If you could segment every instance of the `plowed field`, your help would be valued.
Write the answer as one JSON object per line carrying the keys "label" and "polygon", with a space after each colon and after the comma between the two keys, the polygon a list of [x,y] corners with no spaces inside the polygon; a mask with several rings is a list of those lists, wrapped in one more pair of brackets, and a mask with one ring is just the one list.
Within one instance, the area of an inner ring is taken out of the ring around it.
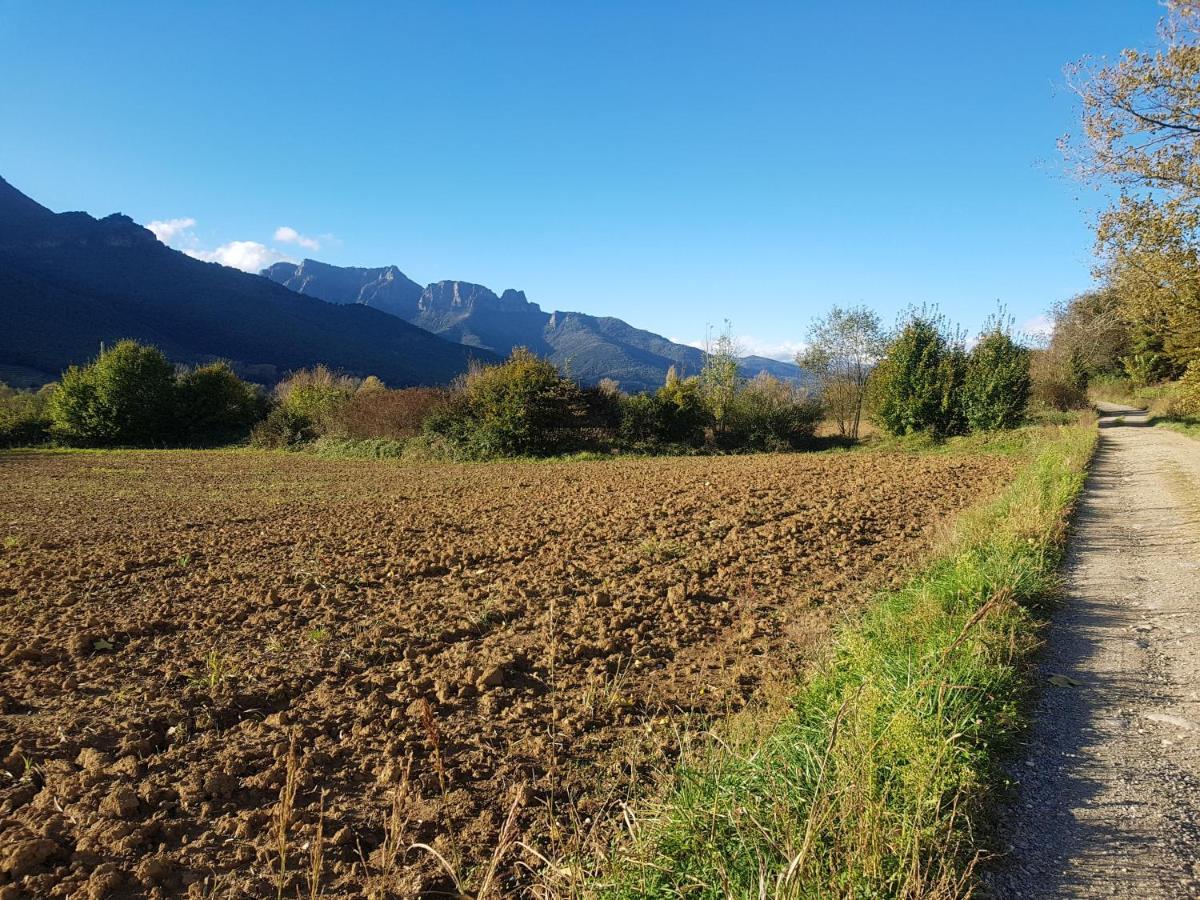
{"label": "plowed field", "polygon": [[893,454],[795,455],[460,466],[324,461],[300,455],[171,452],[0,455],[0,897],[276,896],[279,796],[293,782],[285,895],[309,894],[307,870],[322,808],[323,896],[412,896],[449,887],[443,864],[416,843],[433,846],[471,887],[487,881],[488,860],[501,848],[493,884],[514,895],[533,882],[538,857],[517,840],[554,859],[620,815],[619,805],[678,752],[679,735],[738,709],[771,681],[787,680],[813,659],[835,622],[872,589],[899,578],[953,513],[993,495],[1012,473],[1013,463],[992,457]]}

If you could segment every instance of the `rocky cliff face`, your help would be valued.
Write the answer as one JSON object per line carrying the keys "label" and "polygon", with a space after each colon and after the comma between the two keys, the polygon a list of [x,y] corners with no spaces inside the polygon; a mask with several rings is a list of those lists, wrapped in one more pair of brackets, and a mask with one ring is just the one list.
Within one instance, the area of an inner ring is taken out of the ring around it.
{"label": "rocky cliff face", "polygon": [[[426,286],[412,305],[394,307],[401,318],[445,338],[505,356],[520,345],[546,357],[586,385],[606,378],[616,380],[625,391],[653,390],[662,384],[671,367],[684,376],[698,373],[703,365],[704,353],[693,347],[676,343],[612,317],[598,317],[576,312],[544,312],[539,305],[530,301],[522,291],[510,289],[499,295],[483,285],[446,279]],[[276,264],[262,274],[298,291],[340,303],[362,302],[364,283],[394,269],[342,269],[307,259],[299,267]],[[743,373],[750,378],[767,369],[778,377],[802,379],[802,370],[788,363],[749,357],[743,364]],[[320,273],[320,278],[301,279],[303,273]]]}
{"label": "rocky cliff face", "polygon": [[332,303],[365,305],[408,320],[416,314],[423,288],[394,266],[375,268],[338,267],[306,258],[300,263],[276,263],[263,272],[266,277],[291,289]]}

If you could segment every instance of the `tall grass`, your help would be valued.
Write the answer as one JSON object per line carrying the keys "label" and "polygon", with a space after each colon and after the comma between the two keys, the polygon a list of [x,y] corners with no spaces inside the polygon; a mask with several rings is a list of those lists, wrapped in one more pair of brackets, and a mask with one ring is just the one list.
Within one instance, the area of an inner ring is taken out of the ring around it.
{"label": "tall grass", "polygon": [[609,897],[951,897],[966,894],[978,856],[974,827],[994,776],[997,755],[1021,726],[1020,703],[1025,687],[1025,660],[1037,641],[1037,620],[1029,604],[1053,593],[1070,509],[1081,488],[1095,438],[1094,429],[1078,426],[1044,429],[1029,448],[1029,461],[1000,500],[961,519],[945,555],[904,589],[881,597],[859,623],[842,631],[828,661],[796,694],[792,710],[765,735],[728,739],[684,764],[668,797],[639,816],[627,841],[616,848],[595,893]]}

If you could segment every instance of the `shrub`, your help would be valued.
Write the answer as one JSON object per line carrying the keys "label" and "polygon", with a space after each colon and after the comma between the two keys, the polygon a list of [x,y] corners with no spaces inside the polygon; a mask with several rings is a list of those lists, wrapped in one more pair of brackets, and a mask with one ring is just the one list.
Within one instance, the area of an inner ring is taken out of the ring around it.
{"label": "shrub", "polygon": [[679,379],[673,367],[669,371],[664,385],[657,391],[656,398],[659,404],[660,436],[663,441],[698,447],[704,443],[706,429],[713,426],[715,420],[701,382],[697,378]]}
{"label": "shrub", "polygon": [[266,417],[253,428],[250,438],[251,446],[267,449],[293,449],[304,443],[315,440],[319,435],[312,421],[304,415],[293,411],[282,405],[276,405]]}
{"label": "shrub", "polygon": [[225,362],[217,362],[186,371],[179,375],[176,384],[176,396],[177,439],[188,445],[231,443],[245,438],[253,426],[262,416],[266,406],[265,399],[256,387],[240,379]]}
{"label": "shrub", "polygon": [[571,381],[561,376],[553,364],[522,348],[516,348],[507,362],[497,366],[475,368],[459,381],[458,389],[448,401],[431,412],[423,428],[433,442],[447,447],[451,455],[476,459],[528,455],[549,455],[573,449],[581,440],[580,430],[586,423],[586,409],[580,389]]}
{"label": "shrub", "polygon": [[341,429],[349,438],[403,440],[420,434],[426,420],[433,411],[447,402],[448,392],[437,388],[412,388],[393,390],[372,383],[369,377],[340,410]]}
{"label": "shrub", "polygon": [[972,430],[994,430],[1015,428],[1023,421],[1030,394],[1030,368],[1029,351],[1015,342],[1008,331],[995,322],[983,335],[970,353],[962,389],[962,405],[967,425]]}
{"label": "shrub", "polygon": [[763,372],[743,387],[736,395],[731,409],[729,428],[724,437],[725,446],[729,449],[760,451],[780,451],[798,448],[811,439],[821,415],[821,405],[798,388]]}
{"label": "shrub", "polygon": [[624,398],[621,405],[617,437],[623,446],[639,450],[660,451],[672,446],[701,447],[705,441],[707,427],[714,423],[704,392],[697,378],[679,379],[672,367],[663,386],[655,394],[640,394]]}
{"label": "shrub", "polygon": [[1031,353],[1031,403],[1045,408],[1062,412],[1082,409],[1087,406],[1086,384],[1075,369],[1065,364],[1062,358],[1046,350],[1038,350]]}
{"label": "shrub", "polygon": [[654,395],[643,393],[627,397],[622,404],[618,435],[620,441],[623,445],[633,448],[657,448],[662,440],[662,431],[660,415],[660,403]]}
{"label": "shrub", "polygon": [[342,430],[342,416],[344,408],[355,394],[360,384],[355,379],[333,372],[322,364],[310,369],[304,369],[291,373],[288,378],[278,384],[275,393],[280,405],[295,422],[307,421],[309,429],[319,435],[340,434]]}
{"label": "shrub", "polygon": [[943,319],[922,312],[913,314],[887,346],[884,358],[872,375],[872,397],[875,417],[881,426],[895,436],[926,431],[938,437],[961,433],[965,428],[960,399],[967,359],[960,334],[949,334]]}
{"label": "shrub", "polygon": [[47,407],[56,385],[47,385],[37,392],[16,390],[0,382],[0,447],[30,446],[49,441],[51,423]]}
{"label": "shrub", "polygon": [[1169,416],[1180,418],[1200,418],[1200,361],[1192,361],[1178,385],[1167,410]]}
{"label": "shrub", "polygon": [[69,443],[90,446],[154,446],[169,443],[173,436],[175,387],[175,369],[159,350],[126,339],[101,355],[90,365],[70,368],[64,373],[59,388],[53,393],[49,406],[53,434]]}

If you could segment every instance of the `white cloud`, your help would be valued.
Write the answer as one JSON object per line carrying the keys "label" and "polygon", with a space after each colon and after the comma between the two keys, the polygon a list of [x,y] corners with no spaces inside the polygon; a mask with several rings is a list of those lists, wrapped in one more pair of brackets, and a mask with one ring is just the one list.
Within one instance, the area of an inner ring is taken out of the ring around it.
{"label": "white cloud", "polygon": [[1039,314],[1024,322],[1020,328],[1021,332],[1031,337],[1046,340],[1052,336],[1054,331],[1054,321],[1048,314]]}
{"label": "white cloud", "polygon": [[749,335],[736,336],[734,340],[744,355],[760,356],[781,361],[792,362],[797,353],[801,352],[805,345],[798,341],[781,340],[773,341],[760,339]]}
{"label": "white cloud", "polygon": [[196,225],[196,219],[189,217],[181,217],[164,220],[156,220],[148,223],[145,227],[152,232],[160,242],[170,245],[177,238],[185,236],[188,231]]}
{"label": "white cloud", "polygon": [[214,250],[186,249],[182,252],[196,259],[217,263],[251,273],[257,273],[274,263],[283,261],[296,262],[294,258],[276,249],[255,241],[232,241],[218,247]]}
{"label": "white cloud", "polygon": [[[734,337],[734,342],[740,355],[745,356],[759,356],[786,362],[793,362],[795,355],[805,349],[803,342],[786,340],[774,341],[765,340],[749,335],[739,335]],[[671,341],[704,350],[706,346],[704,340],[688,340],[671,337]]]}
{"label": "white cloud", "polygon": [[[285,252],[257,241],[248,240],[227,242],[211,250],[204,248],[192,230],[198,222],[192,216],[151,221],[146,227],[162,242],[196,259],[211,262],[215,262],[247,272],[256,273],[276,262],[296,262],[295,258]],[[280,228],[276,233],[275,240],[294,239],[294,243],[315,250],[316,243],[290,229]]]}
{"label": "white cloud", "polygon": [[305,249],[315,251],[319,250],[321,245],[318,239],[309,237],[300,233],[295,229],[289,226],[281,226],[274,232],[274,240],[279,242],[295,244]]}

